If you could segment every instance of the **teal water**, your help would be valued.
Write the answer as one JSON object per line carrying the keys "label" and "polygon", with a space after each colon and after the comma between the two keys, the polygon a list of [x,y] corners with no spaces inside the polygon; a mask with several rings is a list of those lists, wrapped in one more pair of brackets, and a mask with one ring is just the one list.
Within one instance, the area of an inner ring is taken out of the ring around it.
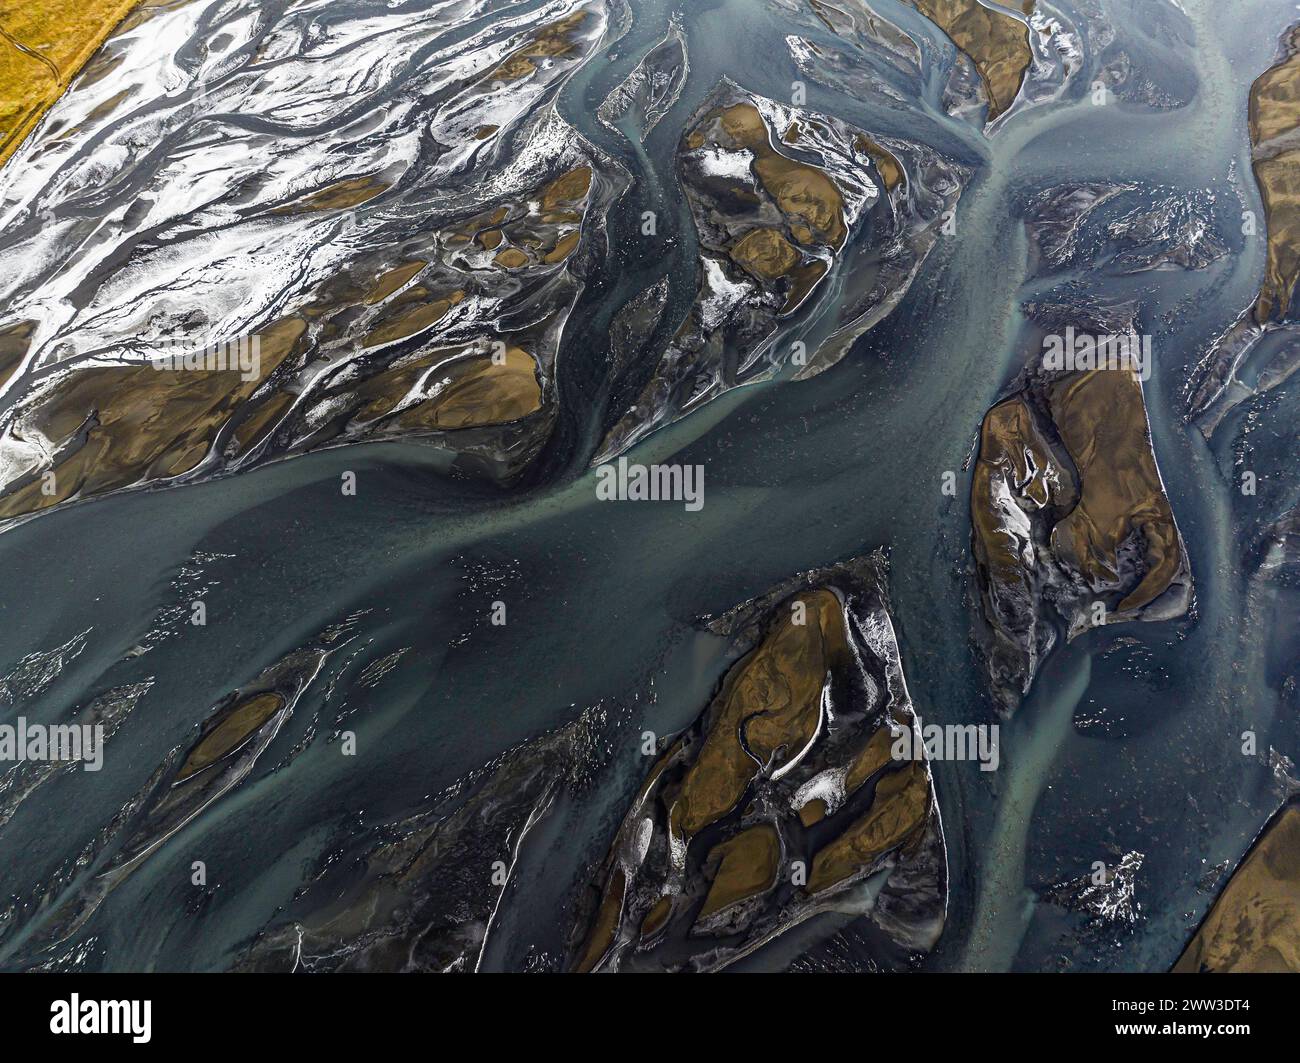
{"label": "teal water", "polygon": [[[113,497],[48,515],[0,535],[0,668],[90,628],[86,648],[24,713],[53,720],[108,687],[152,676],[155,684],[108,747],[104,772],[64,775],[36,792],[0,832],[0,908],[12,901],[0,964],[14,963],[37,895],[83,849],[222,696],[330,625],[361,611],[356,639],[337,652],[247,782],[177,834],[106,902],[79,936],[88,968],[218,970],[291,899],[312,866],[359,827],[399,819],[509,748],[601,706],[604,747],[595,786],[526,840],[481,968],[521,969],[531,955],[561,953],[567,913],[643,773],[640,732],[672,733],[695,718],[729,661],[723,645],[693,625],[801,570],[887,547],[896,620],[911,695],[927,721],[993,722],[970,632],[974,608],[964,463],[985,412],[1023,362],[1020,301],[1043,281],[1028,277],[1023,205],[1036,190],[1066,181],[1131,180],[1144,187],[1210,188],[1233,253],[1204,271],[1085,278],[1091,292],[1137,292],[1158,353],[1147,395],[1157,457],[1191,557],[1198,601],[1192,619],[1099,631],[1057,650],[1015,722],[1004,730],[1001,771],[948,762],[936,768],[950,861],[950,922],[929,966],[946,969],[1159,969],[1170,964],[1212,897],[1196,887],[1208,867],[1238,857],[1278,802],[1263,765],[1240,755],[1239,732],[1254,727],[1263,746],[1300,758],[1300,728],[1278,693],[1287,674],[1287,591],[1252,586],[1243,553],[1261,527],[1297,501],[1294,381],[1228,420],[1209,444],[1183,420],[1184,385],[1198,349],[1253,299],[1263,248],[1235,236],[1240,194],[1258,208],[1248,169],[1244,100],[1251,80],[1269,64],[1291,5],[1252,0],[1249,17],[1228,16],[1213,0],[1186,3],[1196,45],[1178,52],[1197,74],[1194,99],[1168,111],[1067,99],[1015,115],[992,139],[941,112],[934,81],[926,105],[904,114],[809,83],[809,106],[870,130],[920,138],[976,168],[952,238],[940,242],[902,305],[839,365],[811,380],[746,386],[644,442],[631,459],[703,464],[707,505],[598,503],[588,463],[608,394],[599,377],[599,331],[623,301],[666,273],[671,280],[670,322],[693,293],[694,237],[670,160],[681,126],[721,75],[772,98],[787,98],[794,72],[783,43],[790,18],[759,0],[711,0],[680,9],[692,65],[683,97],[639,152],[594,120],[594,107],[664,33],[673,4],[639,2],[615,62],[592,61],[562,93],[560,112],[639,179],[609,219],[616,269],[584,296],[561,358],[570,413],[537,481],[510,493],[445,478],[434,455],[417,445],[382,444],[322,452],[205,484]],[[1035,900],[1035,891],[1131,851],[1143,853],[1137,926],[1084,939]],[[228,556],[206,562],[208,626],[178,628],[143,657],[122,660],[178,597],[171,583],[196,552]],[[1252,459],[1276,487],[1262,498],[1244,500],[1232,485],[1234,446],[1248,436]],[[660,209],[677,238],[670,247],[637,244],[641,210]],[[1071,721],[1082,705],[1127,722],[1105,734],[1078,732]],[[366,666],[406,647],[397,667],[371,687],[358,681]],[[188,868],[202,858],[216,887],[196,903]],[[345,759],[329,736],[341,726],[356,731],[359,756]],[[939,491],[947,470],[960,471],[956,499]],[[358,472],[357,497],[340,494],[342,472]],[[510,611],[504,628],[487,622],[495,600]],[[1124,34],[1126,4],[1105,4]]]}

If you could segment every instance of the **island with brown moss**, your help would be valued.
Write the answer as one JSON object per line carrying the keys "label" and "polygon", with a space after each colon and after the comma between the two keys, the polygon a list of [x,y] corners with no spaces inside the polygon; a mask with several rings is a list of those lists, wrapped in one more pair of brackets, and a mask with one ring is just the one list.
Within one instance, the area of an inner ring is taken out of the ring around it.
{"label": "island with brown moss", "polygon": [[908,694],[888,606],[884,556],[877,554],[793,578],[762,597],[707,621],[707,630],[731,639],[737,656],[706,709],[686,731],[661,741],[661,753],[632,800],[599,873],[586,924],[573,953],[575,971],[717,970],[731,965],[821,912],[864,917],[876,929],[882,965],[905,966],[933,947],[943,926],[947,888],[943,831],[928,762],[922,757],[897,758],[900,738],[921,725]]}
{"label": "island with brown moss", "polygon": [[1169,619],[1185,615],[1192,601],[1190,562],[1155,460],[1141,378],[1132,365],[1055,371],[1036,363],[1024,372],[1011,394],[988,411],[981,427],[970,492],[972,548],[983,616],[978,631],[995,700],[1002,711],[1010,714],[1028,692],[1039,667],[1061,633],[1071,640],[1094,628],[1127,621]]}

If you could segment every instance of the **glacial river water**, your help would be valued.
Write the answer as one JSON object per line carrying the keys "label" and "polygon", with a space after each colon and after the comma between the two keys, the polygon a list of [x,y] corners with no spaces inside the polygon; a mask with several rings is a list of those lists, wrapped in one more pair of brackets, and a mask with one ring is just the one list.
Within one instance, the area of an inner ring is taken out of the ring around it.
{"label": "glacial river water", "polygon": [[[630,32],[576,74],[560,97],[561,114],[637,179],[610,215],[611,269],[581,297],[561,354],[562,424],[534,481],[510,492],[444,476],[438,456],[416,444],[377,444],[327,451],[181,489],[123,494],[53,513],[0,534],[0,668],[88,631],[84,648],[22,712],[53,720],[107,688],[152,677],[153,686],[107,746],[104,771],[67,773],[36,791],[0,831],[0,910],[10,903],[0,965],[15,964],[33,900],[201,721],[215,700],[354,613],[356,637],[331,658],[249,780],[168,841],[95,913],[66,962],[90,968],[220,970],[290,900],[311,868],[352,830],[403,817],[509,748],[596,710],[595,784],[568,796],[524,842],[481,960],[482,969],[513,969],[562,956],[574,896],[598,861],[645,770],[641,732],[672,733],[696,718],[729,662],[723,641],[701,633],[693,621],[759,594],[795,572],[886,547],[895,620],[912,697],[927,723],[995,722],[971,632],[977,608],[970,559],[967,461],[982,417],[1025,361],[1020,304],[1046,284],[1031,276],[1023,206],[1036,191],[1067,181],[1130,181],[1145,189],[1207,189],[1230,254],[1204,270],[1078,277],[1082,292],[1138,298],[1157,353],[1146,393],[1157,458],[1191,561],[1197,602],[1190,618],[1095,631],[1052,653],[1022,709],[1003,729],[999,771],[964,762],[935,765],[950,862],[949,924],[925,966],[936,969],[1165,969],[1214,896],[1201,879],[1223,860],[1233,865],[1280,799],[1267,766],[1241,753],[1241,732],[1254,729],[1261,747],[1300,759],[1300,722],[1277,693],[1294,664],[1295,592],[1252,581],[1245,548],[1300,495],[1295,430],[1300,401],[1296,379],[1231,414],[1209,442],[1184,420],[1186,383],[1201,349],[1255,298],[1265,245],[1240,235],[1240,211],[1261,209],[1250,174],[1245,102],[1249,84],[1271,61],[1294,6],[1277,0],[1182,0],[1194,41],[1167,47],[1194,75],[1195,91],[1183,107],[1094,106],[1083,92],[1017,113],[992,136],[942,112],[938,76],[917,108],[885,108],[809,80],[808,106],[868,130],[919,138],[974,168],[952,235],[941,239],[901,306],[835,367],[806,382],[770,382],[736,390],[634,448],[631,459],[703,465],[706,505],[697,513],[673,503],[600,503],[589,468],[606,393],[599,370],[609,314],[662,275],[671,278],[670,321],[694,294],[694,237],[672,164],[676,139],[698,102],[724,76],[773,99],[788,99],[795,73],[784,36],[826,34],[764,0],[633,1]],[[595,107],[664,34],[676,10],[687,40],[691,72],[681,98],[640,150],[594,119]],[[1091,924],[1037,900],[1039,891],[1140,852],[1134,924]],[[822,943],[844,925],[826,918],[747,960],[748,966],[825,965]],[[146,655],[125,659],[169,607],[188,601],[186,570],[206,587],[207,626],[176,622]],[[1167,0],[1106,0],[1119,34]],[[898,3],[876,4],[922,38],[925,22]],[[1235,488],[1240,461],[1266,485],[1250,498]],[[406,649],[390,673],[363,683],[366,666]],[[661,213],[658,243],[637,233],[645,209]],[[359,753],[344,757],[332,731],[354,730]],[[192,889],[192,861],[207,864],[209,890]],[[358,473],[356,497],[340,493],[342,472]],[[495,600],[508,603],[504,627],[487,621]],[[940,491],[945,471],[958,472],[956,498]]]}

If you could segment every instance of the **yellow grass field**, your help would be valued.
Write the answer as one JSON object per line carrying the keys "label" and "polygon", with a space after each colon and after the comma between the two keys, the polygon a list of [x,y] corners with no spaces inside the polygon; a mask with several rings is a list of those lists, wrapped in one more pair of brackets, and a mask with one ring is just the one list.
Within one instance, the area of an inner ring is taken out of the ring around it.
{"label": "yellow grass field", "polygon": [[0,166],[6,162],[111,32],[140,0],[0,0]]}

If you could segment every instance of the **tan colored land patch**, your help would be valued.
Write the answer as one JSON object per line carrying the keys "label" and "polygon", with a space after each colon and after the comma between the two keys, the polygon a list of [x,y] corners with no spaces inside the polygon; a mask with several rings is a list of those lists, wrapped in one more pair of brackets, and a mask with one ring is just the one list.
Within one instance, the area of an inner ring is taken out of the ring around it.
{"label": "tan colored land patch", "polygon": [[466,294],[462,291],[455,291],[444,297],[427,302],[407,306],[385,320],[362,339],[362,347],[369,348],[406,338],[424,330],[442,319],[452,307],[462,302]]}
{"label": "tan colored land patch", "polygon": [[1151,450],[1145,407],[1138,378],[1126,370],[1095,370],[1073,374],[1053,384],[1050,398],[1052,417],[1079,475],[1082,487],[1078,505],[1052,530],[1053,550],[1071,559],[1075,568],[1096,581],[1112,580],[1118,575],[1118,547],[1137,530],[1144,537],[1146,573],[1138,586],[1117,605],[1120,612],[1143,607],[1168,589],[1179,570],[1182,560],[1178,534]]}
{"label": "tan colored land patch", "polygon": [[582,953],[575,967],[576,973],[588,973],[594,969],[612,945],[620,922],[626,888],[626,877],[621,867],[615,868],[606,887],[595,921]]}
{"label": "tan colored land patch", "polygon": [[281,391],[274,394],[261,403],[236,429],[234,434],[240,453],[245,453],[262,440],[269,430],[273,429],[292,404],[296,396],[289,392]]}
{"label": "tan colored land patch", "polygon": [[765,762],[783,748],[779,762],[797,755],[811,740],[819,723],[821,691],[829,668],[849,651],[840,602],[830,591],[816,591],[791,600],[804,602],[807,623],[794,624],[794,610],[787,607],[773,624],[762,643],[730,669],[710,711],[713,724],[702,745],[698,758],[687,771],[669,817],[675,832],[688,840],[733,809],[756,772],[755,756]]}
{"label": "tan colored land patch", "polygon": [[285,699],[277,693],[264,693],[253,697],[235,707],[214,729],[191,750],[176,779],[179,784],[228,756],[242,745],[277,712],[285,705]]}
{"label": "tan colored land patch", "polygon": [[795,268],[790,275],[792,283],[788,297],[780,312],[783,315],[790,313],[798,307],[829,270],[826,262],[820,259],[814,259],[806,264]]}
{"label": "tan colored land patch", "polygon": [[[972,60],[986,88],[989,99],[988,121],[992,121],[1011,107],[1019,90],[1025,71],[1032,61],[1027,24],[983,5],[976,0],[909,0],[917,9],[946,33],[956,46]],[[1033,0],[1024,0],[1021,9],[1027,12],[1032,9]]]}
{"label": "tan colored land patch", "polygon": [[825,235],[832,246],[839,248],[846,235],[843,220],[843,204],[840,192],[830,177],[821,171],[773,152],[771,156],[756,159],[755,167],[764,185],[777,201],[779,207],[788,215],[802,218],[816,231]]}
{"label": "tan colored land patch", "polygon": [[530,260],[527,254],[518,248],[514,247],[508,247],[497,254],[494,258],[494,264],[504,269],[517,269],[527,266]]}
{"label": "tan colored land patch", "polygon": [[1253,168],[1261,193],[1267,219],[1268,239],[1268,253],[1265,277],[1255,309],[1255,320],[1262,324],[1274,318],[1281,320],[1290,314],[1297,281],[1300,277],[1300,147],[1254,163]]}
{"label": "tan colored land patch", "polygon": [[860,134],[854,144],[871,158],[885,184],[886,193],[905,183],[905,172],[902,165],[894,154],[868,137]]}
{"label": "tan colored land patch", "polygon": [[506,423],[526,417],[540,409],[542,397],[534,359],[519,347],[508,347],[502,365],[489,356],[480,356],[454,362],[431,397],[401,414],[397,422],[404,428],[452,430]]}
{"label": "tan colored land patch", "polygon": [[1288,317],[1300,271],[1300,149],[1294,145],[1300,125],[1300,28],[1296,28],[1288,39],[1286,57],[1259,77],[1252,86],[1249,105],[1249,119],[1254,171],[1265,209],[1268,244],[1266,273],[1253,314],[1259,324]]}
{"label": "tan colored land patch", "polygon": [[24,321],[0,329],[0,387],[2,387],[20,366],[29,349],[36,322],[32,321]]}
{"label": "tan colored land patch", "polygon": [[572,54],[575,47],[575,35],[588,16],[588,12],[584,9],[544,27],[536,33],[530,42],[514,52],[486,76],[488,81],[515,81],[528,77],[537,70],[536,60],[548,58],[562,58]]}
{"label": "tan colored land patch", "polygon": [[777,229],[762,228],[752,230],[739,240],[729,253],[735,262],[760,278],[771,280],[787,275],[800,261],[800,254]]}
{"label": "tan colored land patch", "polygon": [[575,230],[562,236],[557,242],[555,247],[549,252],[543,256],[543,262],[547,264],[556,264],[563,261],[569,257],[579,244],[581,236],[580,232]]}
{"label": "tan colored land patch", "polygon": [[891,751],[894,739],[889,726],[878,728],[864,747],[856,754],[851,762],[845,778],[845,794],[850,795],[882,769],[892,763]]}
{"label": "tan colored land patch", "polygon": [[379,195],[389,187],[389,183],[373,175],[342,180],[303,197],[291,203],[275,208],[271,214],[297,214],[318,211],[347,209],[361,204]]}
{"label": "tan colored land patch", "polygon": [[1051,530],[1052,552],[1099,587],[1117,581],[1120,572],[1119,549],[1136,531],[1143,539],[1145,572],[1140,582],[1116,607],[1121,612],[1143,608],[1169,588],[1184,563],[1177,528],[1153,457],[1140,382],[1125,369],[1099,369],[1069,374],[1052,383],[1049,396],[1050,415],[1079,480],[1060,465],[1023,396],[1013,396],[989,410],[982,427],[980,453],[972,483],[971,510],[977,560],[993,584],[1020,581],[1024,566],[1018,541],[1006,531],[1006,516],[1001,507],[999,483],[1009,485],[1029,509],[1049,507],[1065,514]]}
{"label": "tan colored land patch", "polygon": [[800,821],[804,827],[809,827],[825,818],[827,810],[826,802],[820,798],[814,798],[799,809],[798,813]]}
{"label": "tan colored land patch", "polygon": [[377,278],[374,286],[366,296],[364,302],[368,305],[378,304],[400,289],[418,274],[428,263],[423,260],[414,260],[383,273]]}
{"label": "tan colored land patch", "polygon": [[1249,102],[1249,116],[1251,139],[1254,144],[1264,144],[1292,131],[1300,124],[1300,32],[1299,28],[1293,30],[1287,42],[1287,55],[1279,62],[1259,76],[1252,85]]}
{"label": "tan colored land patch", "polygon": [[490,355],[467,353],[467,349],[445,348],[428,351],[373,375],[356,386],[355,395],[364,402],[354,417],[360,422],[374,421],[389,415],[434,366],[443,366],[421,386],[427,397],[399,413],[397,425],[415,431],[451,430],[507,423],[528,416],[541,408],[541,391],[533,358],[519,347],[511,346],[506,351],[502,365]]}
{"label": "tan colored land patch", "polygon": [[843,882],[874,863],[878,858],[906,840],[925,825],[929,810],[929,778],[921,761],[909,761],[906,766],[886,776],[879,782],[870,808],[867,813],[815,854],[808,882],[808,891],[815,894]]}
{"label": "tan colored land patch", "polygon": [[786,157],[772,147],[766,123],[756,107],[748,103],[738,103],[724,109],[717,115],[725,132],[733,141],[755,153],[754,168],[765,188],[788,217],[801,219],[812,229],[824,235],[831,245],[838,248],[846,236],[843,220],[844,206],[840,191],[832,179],[818,168]]}
{"label": "tan colored land patch", "polygon": [[260,374],[253,380],[244,380],[238,371],[157,369],[153,364],[99,367],[76,370],[57,383],[30,416],[43,435],[56,445],[54,489],[48,493],[41,476],[0,498],[0,519],[42,510],[73,497],[99,494],[141,482],[178,476],[194,468],[209,451],[218,431],[297,345],[307,326],[300,317],[284,318],[260,332]]}
{"label": "tan colored land patch", "polygon": [[448,246],[463,246],[468,244],[479,235],[487,230],[493,230],[502,225],[510,215],[509,206],[502,205],[468,220],[461,227],[450,234],[446,239]]}
{"label": "tan colored land patch", "polygon": [[640,937],[643,942],[650,940],[662,929],[671,914],[672,908],[672,897],[665,896],[660,898],[652,907],[643,920],[640,930]]}
{"label": "tan colored land patch", "polygon": [[540,200],[543,211],[555,211],[563,206],[584,202],[588,195],[591,187],[592,171],[589,166],[580,166],[561,175],[547,185],[541,193]]}
{"label": "tan colored land patch", "polygon": [[698,918],[703,920],[739,902],[764,893],[775,884],[780,853],[780,842],[775,827],[765,823],[747,829],[714,847],[709,854],[707,862],[717,861],[717,871]]}
{"label": "tan colored land patch", "polygon": [[1076,505],[1077,497],[1070,474],[1059,469],[1049,444],[1040,431],[1033,413],[1021,396],[1014,396],[989,409],[981,428],[979,458],[975,466],[971,492],[971,514],[974,531],[976,559],[994,582],[1019,579],[1022,564],[1017,543],[1005,530],[1006,518],[999,505],[999,482],[1018,486],[1018,493],[1039,509],[1048,505],[1064,510]]}
{"label": "tan colored land patch", "polygon": [[1275,817],[1227,884],[1173,969],[1174,973],[1300,972],[1300,806],[1291,804]]}

